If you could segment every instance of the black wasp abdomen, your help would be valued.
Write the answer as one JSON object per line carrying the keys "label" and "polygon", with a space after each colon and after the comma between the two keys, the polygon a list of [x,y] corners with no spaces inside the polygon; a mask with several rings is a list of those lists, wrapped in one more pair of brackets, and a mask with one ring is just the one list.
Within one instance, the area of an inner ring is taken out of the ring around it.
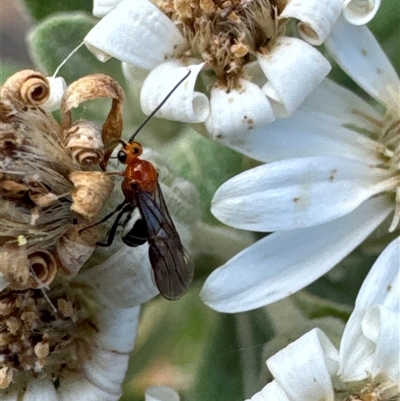
{"label": "black wasp abdomen", "polygon": [[148,231],[147,226],[144,221],[143,219],[138,219],[134,224],[132,228],[123,236],[122,237],[122,241],[127,245],[131,247],[136,247],[141,245],[145,243],[148,239]]}

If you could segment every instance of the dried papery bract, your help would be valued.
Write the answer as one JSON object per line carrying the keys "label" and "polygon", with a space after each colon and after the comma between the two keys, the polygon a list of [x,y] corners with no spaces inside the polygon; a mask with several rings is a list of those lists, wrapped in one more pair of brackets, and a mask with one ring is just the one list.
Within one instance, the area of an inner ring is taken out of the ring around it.
{"label": "dried papery bract", "polygon": [[[95,248],[96,235],[87,233],[79,238],[76,231],[77,221],[84,223],[97,215],[110,195],[112,188],[112,181],[101,172],[80,172],[80,165],[75,163],[70,150],[65,147],[63,127],[50,115],[39,107],[49,95],[47,79],[39,73],[30,70],[20,72],[9,78],[1,90],[0,109],[0,222],[1,226],[0,239],[1,272],[5,281],[13,288],[36,288],[49,285],[56,275],[60,249],[66,250],[65,238],[69,238],[67,255],[68,263],[61,263],[61,271],[76,274]],[[96,124],[89,122],[79,122],[76,131],[82,137],[89,138],[88,130],[96,130]],[[89,142],[86,155],[90,153],[95,154],[100,146]],[[83,94],[76,94],[70,87],[68,99],[81,99]],[[102,149],[98,156],[98,162],[103,159]],[[70,133],[70,140],[74,145],[74,133]],[[58,242],[64,237],[61,249]],[[71,152],[76,156],[81,154]]]}
{"label": "dried papery bract", "polygon": [[36,71],[30,70],[25,70],[15,74],[6,81],[1,91],[2,100],[11,97],[20,101],[28,106],[39,106],[46,102],[50,95],[50,86],[46,77]]}
{"label": "dried papery bract", "polygon": [[86,171],[75,171],[68,176],[73,183],[75,188],[71,195],[72,195],[73,203],[70,209],[86,219],[91,219],[99,213],[109,195],[110,195],[114,185],[112,180],[107,176],[100,172]]}
{"label": "dried papery bract", "polygon": [[64,131],[65,138],[64,136],[66,147],[70,149],[74,160],[76,160],[78,164],[85,166],[99,164],[102,159],[103,161],[104,153],[104,146],[102,138],[101,128],[94,122],[84,120],[76,122],[69,130]]}
{"label": "dried papery bract", "polygon": [[[68,143],[67,147],[73,147],[70,143],[71,137],[82,130],[82,121],[78,122],[78,131],[75,131],[76,124],[72,123],[71,109],[77,107],[84,101],[104,98],[108,98],[112,99],[112,106],[105,122],[102,127],[100,136],[98,130],[91,128],[91,135],[86,133],[80,137],[75,136],[73,142],[74,154],[77,155],[86,152],[94,142],[98,146],[96,151],[102,154],[104,147],[103,143],[107,146],[104,152],[103,159],[89,157],[83,159],[77,156],[76,161],[81,164],[91,164],[92,159],[94,164],[100,163],[101,168],[105,170],[113,149],[118,144],[112,145],[114,141],[120,139],[123,127],[122,110],[122,103],[124,99],[124,92],[117,82],[111,78],[103,74],[92,74],[79,79],[69,86],[62,100],[61,107],[61,111],[62,123],[64,131],[64,140]],[[92,136],[93,142],[88,141],[88,136]],[[87,125],[85,128],[90,129]],[[80,147],[81,153],[79,151]]]}

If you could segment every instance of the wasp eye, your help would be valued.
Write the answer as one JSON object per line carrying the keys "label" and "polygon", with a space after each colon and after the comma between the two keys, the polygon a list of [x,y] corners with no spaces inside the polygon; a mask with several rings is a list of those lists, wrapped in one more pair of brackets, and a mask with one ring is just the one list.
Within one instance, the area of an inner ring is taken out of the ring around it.
{"label": "wasp eye", "polygon": [[120,150],[117,155],[117,157],[119,161],[119,162],[124,163],[125,163],[127,159],[127,155],[125,151],[121,150]]}
{"label": "wasp eye", "polygon": [[140,151],[138,147],[134,147],[133,146],[132,151],[134,154],[138,154]]}

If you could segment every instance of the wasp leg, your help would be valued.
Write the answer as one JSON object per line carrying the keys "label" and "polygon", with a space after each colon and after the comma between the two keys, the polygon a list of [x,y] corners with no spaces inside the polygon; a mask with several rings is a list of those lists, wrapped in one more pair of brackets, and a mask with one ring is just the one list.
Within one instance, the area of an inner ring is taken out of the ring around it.
{"label": "wasp leg", "polygon": [[118,210],[120,210],[123,205],[126,204],[125,205],[117,216],[108,234],[107,242],[103,243],[97,242],[96,245],[102,247],[107,247],[111,245],[114,239],[118,226],[119,221],[124,213],[128,212],[128,211],[132,210],[132,205],[129,203],[123,202],[125,203],[120,205]]}
{"label": "wasp leg", "polygon": [[114,210],[103,218],[103,219],[96,223],[92,225],[79,230],[79,234],[98,225],[99,225],[106,221],[111,217],[117,212],[123,208],[127,203],[126,198],[121,204],[117,206]]}

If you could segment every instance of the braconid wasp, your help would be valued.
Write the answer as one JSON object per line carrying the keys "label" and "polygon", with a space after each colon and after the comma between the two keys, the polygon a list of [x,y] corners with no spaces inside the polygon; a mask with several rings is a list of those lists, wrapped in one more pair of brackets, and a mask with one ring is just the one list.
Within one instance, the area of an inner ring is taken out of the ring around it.
{"label": "braconid wasp", "polygon": [[125,199],[114,211],[92,226],[85,228],[81,231],[91,228],[106,221],[116,213],[119,212],[109,232],[106,243],[96,243],[100,246],[111,246],[120,222],[124,215],[129,217],[122,223],[127,225],[136,208],[140,211],[140,216],[129,230],[122,235],[122,240],[127,246],[135,247],[143,244],[147,241],[149,245],[149,257],[154,273],[155,282],[162,296],[169,300],[176,300],[184,294],[192,282],[193,276],[193,266],[187,257],[178,233],[171,218],[158,181],[158,173],[154,166],[148,161],[140,158],[143,149],[140,143],[134,141],[135,137],[146,124],[164,104],[177,88],[189,76],[190,70],[174,87],[151,114],[143,121],[126,143],[121,140],[117,140],[123,147],[118,151],[117,160],[127,166],[123,172],[111,173],[123,176],[122,189]]}

